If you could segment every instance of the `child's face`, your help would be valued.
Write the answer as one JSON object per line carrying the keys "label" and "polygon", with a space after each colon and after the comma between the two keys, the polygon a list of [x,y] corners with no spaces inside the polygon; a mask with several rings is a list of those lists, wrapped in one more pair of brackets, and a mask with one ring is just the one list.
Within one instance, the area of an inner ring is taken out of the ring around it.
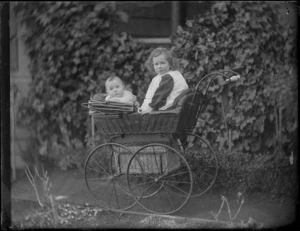
{"label": "child's face", "polygon": [[156,57],[153,57],[153,65],[156,73],[162,75],[163,75],[169,71],[170,70],[170,66],[169,63],[166,58],[164,54],[162,54]]}
{"label": "child's face", "polygon": [[113,97],[115,97],[119,98],[123,96],[124,89],[124,85],[123,85],[122,81],[119,80],[119,79],[115,79],[106,83],[106,88],[107,94]]}

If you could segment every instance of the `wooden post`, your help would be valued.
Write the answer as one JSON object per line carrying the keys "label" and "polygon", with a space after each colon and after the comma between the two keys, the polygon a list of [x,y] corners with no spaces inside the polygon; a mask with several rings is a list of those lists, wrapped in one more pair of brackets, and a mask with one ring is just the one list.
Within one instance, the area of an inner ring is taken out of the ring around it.
{"label": "wooden post", "polygon": [[16,164],[15,147],[15,125],[14,108],[14,104],[15,100],[14,98],[14,94],[13,92],[11,99],[11,103],[10,108],[11,112],[11,141],[10,145],[11,143],[12,165],[12,178],[14,182],[16,179]]}
{"label": "wooden post", "polygon": [[5,230],[7,229],[11,229],[11,163],[10,124],[10,67],[9,63],[10,57],[10,49],[9,16],[9,2],[0,3],[0,26],[1,24],[0,32],[0,58],[1,92],[1,229]]}
{"label": "wooden post", "polygon": [[180,2],[178,1],[172,1],[171,4],[172,4],[171,21],[171,34],[173,35],[175,34],[180,23]]}

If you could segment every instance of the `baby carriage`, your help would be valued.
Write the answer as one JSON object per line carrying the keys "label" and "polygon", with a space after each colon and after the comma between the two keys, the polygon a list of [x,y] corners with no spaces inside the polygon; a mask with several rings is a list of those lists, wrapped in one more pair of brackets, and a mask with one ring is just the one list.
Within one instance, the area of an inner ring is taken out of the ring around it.
{"label": "baby carriage", "polygon": [[[139,209],[158,214],[171,214],[180,210],[188,201],[192,197],[197,197],[207,192],[215,182],[218,172],[218,161],[215,153],[209,142],[199,136],[194,130],[199,116],[207,99],[206,93],[215,78],[221,77],[224,84],[237,80],[241,77],[235,72],[226,70],[207,74],[192,88],[181,93],[176,99],[172,107],[165,111],[156,111],[142,115],[137,113],[133,105],[123,103],[121,108],[114,102],[90,102],[84,106],[89,107],[92,124],[92,136],[93,140],[96,133],[106,138],[104,143],[98,145],[90,152],[85,161],[84,174],[86,185],[93,198],[105,209],[120,211]],[[207,88],[202,89],[204,83]]]}

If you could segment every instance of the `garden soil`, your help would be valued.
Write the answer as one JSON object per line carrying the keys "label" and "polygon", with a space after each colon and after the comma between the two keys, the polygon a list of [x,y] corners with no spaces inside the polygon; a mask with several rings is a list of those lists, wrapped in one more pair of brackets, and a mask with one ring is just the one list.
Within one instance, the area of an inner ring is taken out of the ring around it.
{"label": "garden soil", "polygon": [[[106,228],[118,226],[122,227],[131,228],[159,227],[164,228],[168,227],[177,228],[228,228],[232,227],[229,216],[228,209],[225,205],[219,215],[217,222],[212,213],[217,214],[222,203],[221,195],[227,197],[230,207],[230,211],[233,217],[238,209],[237,196],[223,193],[222,190],[214,191],[209,191],[205,194],[196,198],[191,198],[185,206],[175,213],[169,216],[154,216],[146,213],[138,214],[128,214],[127,221],[123,213],[103,211],[100,219],[103,223],[97,223],[99,229],[102,226]],[[254,222],[258,227],[269,228],[278,228],[293,225],[297,225],[296,214],[297,208],[296,204],[284,201],[280,202],[269,202],[260,198],[245,198],[245,201],[234,221],[235,224],[249,223]],[[92,206],[100,209],[96,211],[101,211],[101,207],[95,201],[90,194],[85,184],[83,173],[79,170],[72,170],[64,171],[57,169],[53,169],[48,172],[49,180],[52,184],[51,190],[53,197],[59,199],[54,203],[77,205],[82,207],[87,206]],[[11,196],[12,200],[12,222],[14,223],[18,218],[17,211],[23,210],[22,205],[25,205],[26,209],[30,210],[38,209],[37,198],[34,190],[28,179],[24,173],[20,173],[12,186]],[[94,209],[94,216],[96,210]]]}

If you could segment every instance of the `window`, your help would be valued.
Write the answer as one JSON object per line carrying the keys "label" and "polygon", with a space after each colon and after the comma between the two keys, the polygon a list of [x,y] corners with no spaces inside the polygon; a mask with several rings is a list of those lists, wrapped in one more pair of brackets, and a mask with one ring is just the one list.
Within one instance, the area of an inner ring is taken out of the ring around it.
{"label": "window", "polygon": [[125,31],[130,34],[137,40],[150,44],[161,45],[161,44],[170,45],[170,36],[176,32],[178,25],[184,26],[186,19],[192,19],[194,15],[203,13],[210,8],[212,2],[200,1],[145,1],[141,2],[133,1],[118,2],[118,6],[129,15],[128,23],[124,24],[118,25],[117,30],[118,32]]}
{"label": "window", "polygon": [[129,20],[127,24],[123,24],[118,27],[117,30],[129,32],[133,37],[139,38],[141,37],[154,38],[160,38],[169,37],[171,30],[171,8],[172,2],[158,1],[149,2],[129,2],[119,3],[120,8],[126,12],[129,16]]}

